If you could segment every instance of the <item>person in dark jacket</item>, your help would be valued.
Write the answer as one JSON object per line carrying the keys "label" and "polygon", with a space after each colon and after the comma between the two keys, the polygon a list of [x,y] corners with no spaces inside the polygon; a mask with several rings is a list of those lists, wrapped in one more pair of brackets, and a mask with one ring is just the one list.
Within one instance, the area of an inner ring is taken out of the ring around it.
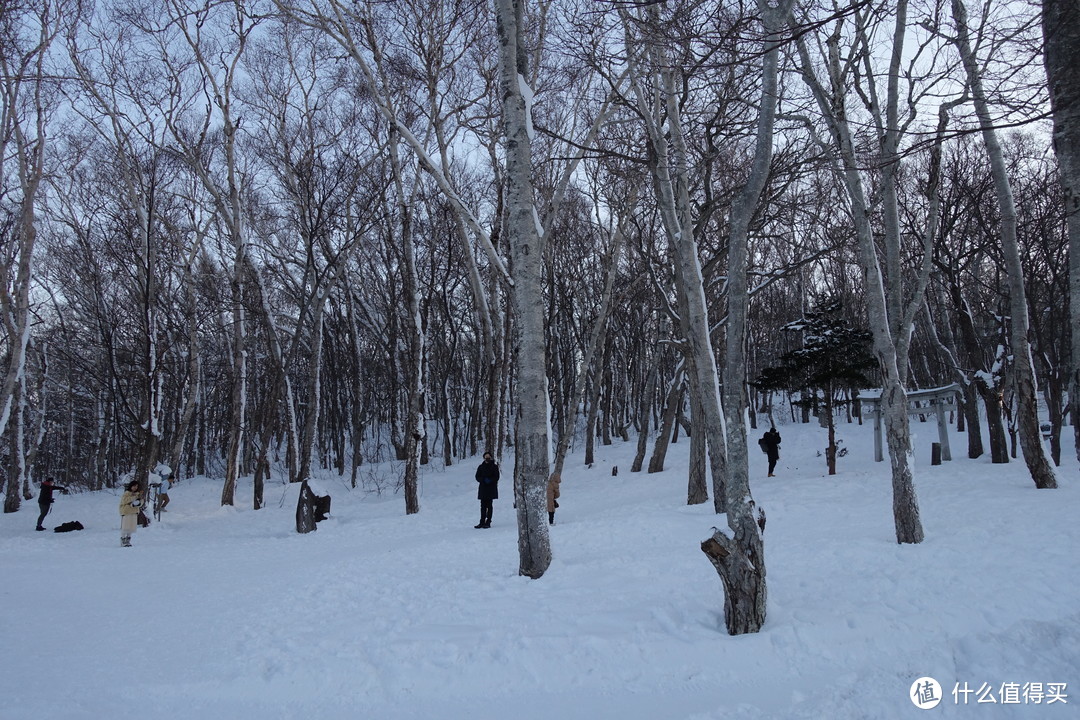
{"label": "person in dark jacket", "polygon": [[493,500],[498,498],[498,482],[500,475],[499,468],[490,452],[484,452],[483,461],[475,473],[475,478],[478,483],[478,496],[481,508],[481,518],[479,523],[474,527],[478,529],[491,527],[493,508]]}
{"label": "person in dark jacket", "polygon": [[67,488],[61,486],[55,485],[52,477],[46,477],[42,483],[40,489],[38,499],[40,514],[37,520],[36,531],[44,531],[43,521],[51,509],[51,504],[54,502],[53,493],[58,490],[63,494],[68,494]]}
{"label": "person in dark jacket", "polygon": [[776,464],[779,458],[779,446],[781,442],[781,436],[775,427],[771,427],[764,435],[761,440],[761,444],[767,455],[769,464],[768,467],[768,476],[773,478]]}

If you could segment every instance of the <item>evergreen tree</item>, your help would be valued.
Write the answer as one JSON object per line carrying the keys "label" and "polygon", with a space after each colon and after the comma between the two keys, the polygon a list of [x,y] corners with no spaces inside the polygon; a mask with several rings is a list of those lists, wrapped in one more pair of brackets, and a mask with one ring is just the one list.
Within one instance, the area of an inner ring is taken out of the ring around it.
{"label": "evergreen tree", "polygon": [[781,329],[785,331],[804,333],[802,347],[781,355],[779,365],[765,368],[753,384],[764,390],[788,390],[801,392],[800,404],[808,404],[817,412],[824,412],[828,430],[828,444],[826,455],[830,475],[835,474],[837,451],[834,416],[836,408],[850,401],[849,391],[871,385],[869,374],[877,365],[871,350],[872,336],[870,332],[853,326],[842,314],[842,304],[835,299],[823,303],[803,318],[786,324]]}

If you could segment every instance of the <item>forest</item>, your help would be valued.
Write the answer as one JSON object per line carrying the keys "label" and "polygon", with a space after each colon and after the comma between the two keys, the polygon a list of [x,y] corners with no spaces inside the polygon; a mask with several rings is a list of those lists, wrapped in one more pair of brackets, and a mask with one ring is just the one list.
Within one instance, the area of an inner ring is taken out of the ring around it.
{"label": "forest", "polygon": [[[115,487],[164,463],[180,475],[221,477],[221,505],[264,506],[266,483],[305,483],[315,470],[332,470],[353,485],[390,481],[410,514],[420,511],[416,480],[426,464],[457,465],[487,450],[512,460],[523,576],[541,577],[551,556],[542,498],[550,475],[561,473],[570,447],[636,441],[635,473],[660,471],[673,434],[691,439],[687,503],[712,502],[729,524],[703,545],[731,596],[729,631],[753,631],[764,619],[763,509],[754,505],[747,477],[747,434],[770,422],[778,393],[792,421],[861,421],[860,396],[881,396],[897,543],[923,540],[910,456],[906,392],[955,385],[966,456],[1025,463],[1036,488],[1054,488],[1061,451],[1080,356],[1080,214],[1076,209],[1080,167],[1080,9],[1071,1],[917,0],[667,0],[16,0],[0,6],[0,374],[0,470],[5,512],[16,512],[46,475],[81,491]],[[852,333],[843,341],[872,361],[865,377],[822,383],[776,369],[817,340],[810,321],[826,311]],[[400,472],[390,480],[373,478],[365,468],[390,460]],[[237,497],[239,477],[254,477],[252,497]]]}

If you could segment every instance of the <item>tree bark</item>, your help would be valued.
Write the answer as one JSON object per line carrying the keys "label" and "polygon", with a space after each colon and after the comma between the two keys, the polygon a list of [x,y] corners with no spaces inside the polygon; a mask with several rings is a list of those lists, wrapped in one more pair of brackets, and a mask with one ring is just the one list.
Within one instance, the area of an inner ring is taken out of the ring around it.
{"label": "tree bark", "polygon": [[1012,350],[1017,401],[1017,424],[1025,462],[1037,488],[1057,488],[1056,475],[1040,436],[1037,408],[1037,385],[1028,337],[1029,327],[1028,311],[1023,271],[1017,239],[1016,210],[1004,156],[994,128],[978,64],[970,45],[967,12],[963,0],[952,0],[951,7],[957,30],[955,41],[961,56],[991,167],[1000,213],[1001,246],[1009,283],[1009,297],[1011,320],[1010,345]]}
{"label": "tree bark", "polygon": [[648,439],[650,432],[652,414],[651,409],[659,372],[655,362],[648,363],[647,378],[643,392],[639,400],[638,413],[638,420],[639,430],[635,455],[631,468],[631,472],[640,472],[643,466],[645,455],[647,451]]}
{"label": "tree bark", "polygon": [[903,388],[881,272],[858,160],[844,107],[844,88],[838,40],[835,36],[829,39],[828,50],[829,90],[823,87],[816,76],[804,36],[797,40],[803,78],[811,90],[832,136],[839,172],[847,190],[859,248],[859,255],[865,285],[869,326],[873,336],[874,353],[878,360],[882,383],[881,407],[891,468],[894,524],[898,543],[919,543],[924,539],[913,478],[906,394]]}
{"label": "tree bark", "polygon": [[[644,122],[650,148],[651,179],[667,239],[672,249],[680,319],[687,345],[690,391],[698,396],[705,418],[702,429],[707,439],[716,512],[724,512],[727,453],[725,431],[719,386],[720,379],[710,333],[711,328],[690,198],[688,151],[681,124],[679,83],[666,47],[653,37],[641,40],[633,36],[634,23],[625,10],[620,10],[623,20],[632,97]],[[649,21],[655,25],[658,17],[655,4],[644,9]],[[644,86],[645,77],[652,77],[652,92]],[[635,48],[643,43],[646,49],[644,59]]]}
{"label": "tree bark", "polygon": [[499,43],[499,67],[506,149],[505,153],[507,213],[506,226],[511,251],[517,384],[514,482],[518,523],[519,574],[535,579],[542,576],[552,561],[546,509],[546,491],[549,475],[548,402],[543,294],[543,265],[546,258],[544,233],[534,204],[531,151],[531,112],[532,90],[525,79],[529,76],[521,26],[524,0],[495,0]]}
{"label": "tree bark", "polygon": [[749,482],[746,421],[747,404],[746,385],[746,351],[749,303],[748,273],[749,265],[749,226],[765,187],[773,155],[773,134],[778,96],[778,77],[781,40],[779,34],[788,21],[793,0],[784,0],[775,5],[759,0],[758,7],[765,35],[761,71],[761,86],[754,155],[746,181],[733,204],[729,227],[726,343],[723,379],[723,398],[727,435],[726,511],[731,537],[716,532],[702,547],[722,577],[725,588],[725,622],[730,635],[759,631],[766,618],[767,590],[762,531],[764,514],[759,508],[757,518]]}
{"label": "tree bark", "polygon": [[687,494],[687,505],[696,505],[708,502],[707,441],[704,432],[704,414],[700,404],[692,395],[690,401],[691,420],[690,425],[690,447]]}
{"label": "tree bark", "polygon": [[677,368],[669,385],[660,426],[649,462],[648,473],[663,472],[667,453],[676,419],[683,400],[685,376],[685,365],[683,361]]}
{"label": "tree bark", "polygon": [[1064,198],[1069,244],[1069,313],[1071,328],[1071,366],[1069,374],[1069,403],[1072,410],[1075,454],[1080,460],[1080,72],[1076,72],[1080,64],[1080,8],[1074,0],[1042,0],[1042,22],[1044,41],[1044,55],[1053,119],[1053,141]]}

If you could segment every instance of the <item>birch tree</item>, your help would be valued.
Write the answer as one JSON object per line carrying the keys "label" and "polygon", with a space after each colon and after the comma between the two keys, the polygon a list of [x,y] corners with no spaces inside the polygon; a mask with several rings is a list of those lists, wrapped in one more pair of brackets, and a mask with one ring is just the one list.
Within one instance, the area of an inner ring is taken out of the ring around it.
{"label": "birch tree", "polygon": [[1017,421],[1024,458],[1035,485],[1039,488],[1057,488],[1056,476],[1041,439],[1037,409],[1037,383],[1028,335],[1029,331],[1028,309],[1023,272],[1017,239],[1017,214],[1005,159],[994,125],[978,62],[972,46],[966,6],[962,0],[951,0],[951,8],[956,27],[955,44],[960,55],[991,168],[1000,214],[1001,244],[1009,286],[1009,305],[1011,317],[1010,343],[1013,359],[1016,390],[1018,398]]}
{"label": "birch tree", "polygon": [[[85,105],[76,102],[76,107],[114,155],[123,204],[134,217],[131,226],[136,251],[135,286],[131,295],[140,311],[141,403],[138,425],[142,431],[141,452],[134,469],[134,479],[139,482],[145,497],[149,494],[149,473],[160,461],[163,427],[162,404],[163,400],[160,337],[158,244],[155,204],[160,201],[163,170],[161,166],[161,134],[155,116],[133,112],[132,108],[143,109],[148,103],[143,88],[127,72],[123,45],[88,28],[83,34],[92,36],[96,47],[80,47],[74,34],[70,34],[68,53],[78,79]],[[97,72],[89,66],[90,61],[97,68]]]}
{"label": "birch tree", "polygon": [[[49,86],[48,50],[63,28],[64,15],[75,11],[64,3],[48,0],[39,4],[6,6],[0,10],[0,201],[13,209],[12,223],[0,232],[0,257],[5,258],[0,276],[0,321],[4,331],[0,344],[6,363],[0,388],[0,438],[4,435],[12,416],[19,387],[24,384],[31,327],[31,286],[34,280],[34,263],[38,232],[36,208],[46,169],[48,127],[55,108],[55,95]],[[4,512],[15,512],[19,506],[19,483],[9,481],[4,503]]]}
{"label": "birch tree", "polygon": [[[237,479],[244,469],[244,459],[249,443],[249,337],[248,306],[255,307],[269,340],[271,360],[282,383],[289,457],[298,458],[294,396],[285,363],[278,323],[268,303],[268,293],[251,259],[252,245],[249,235],[251,188],[239,149],[241,120],[236,108],[236,88],[247,43],[261,20],[238,1],[215,6],[189,5],[185,0],[166,0],[144,19],[146,38],[154,41],[160,53],[161,67],[173,91],[166,96],[170,105],[162,113],[173,149],[199,181],[210,201],[233,255],[231,286],[231,348],[233,380],[230,402],[232,416],[221,500],[222,505],[234,505]],[[248,297],[253,287],[255,298]]]}
{"label": "birch tree", "polygon": [[549,474],[550,449],[548,431],[549,414],[544,323],[543,287],[545,252],[544,230],[536,210],[532,178],[531,142],[533,133],[531,111],[533,96],[522,24],[524,0],[496,0],[495,8],[499,42],[499,71],[505,143],[506,211],[506,231],[511,253],[517,392],[515,400],[515,454],[514,483],[518,520],[519,574],[536,579],[543,575],[552,560],[546,512],[546,491]]}
{"label": "birch tree", "polygon": [[[642,10],[642,17],[623,9],[619,10],[624,32],[630,98],[643,124],[650,151],[650,167],[655,196],[665,232],[673,252],[679,315],[688,347],[687,356],[692,392],[698,393],[704,416],[703,434],[707,439],[714,500],[717,512],[724,512],[727,450],[719,390],[719,375],[710,334],[710,324],[701,266],[698,254],[690,189],[687,141],[681,123],[679,71],[659,33],[657,7],[653,4]],[[637,31],[639,27],[647,28],[643,38]]]}
{"label": "birch tree", "polygon": [[1068,392],[1071,409],[1076,456],[1080,460],[1080,73],[1076,72],[1080,64],[1080,7],[1070,0],[1042,0],[1042,26],[1044,42],[1044,55],[1053,119],[1053,139],[1063,191],[1069,241],[1069,303],[1071,330],[1071,363]]}
{"label": "birch tree", "polygon": [[754,153],[748,177],[732,207],[729,223],[726,347],[723,380],[728,452],[726,495],[727,520],[731,535],[717,530],[701,546],[721,576],[725,589],[725,619],[728,632],[733,635],[759,631],[765,620],[767,591],[763,541],[764,517],[761,507],[756,512],[749,485],[746,426],[746,347],[748,308],[748,244],[750,224],[765,187],[773,154],[773,135],[779,92],[779,64],[783,30],[787,25],[793,0],[785,0],[774,6],[763,0],[758,1],[763,29],[761,85]]}
{"label": "birch tree", "polygon": [[825,68],[827,84],[820,80],[811,58],[808,38],[804,35],[797,39],[801,74],[814,99],[831,141],[828,147],[836,169],[846,188],[859,251],[859,259],[863,274],[870,330],[873,334],[874,352],[880,366],[882,381],[881,406],[891,467],[894,523],[898,543],[920,543],[923,534],[913,476],[906,394],[903,385],[897,345],[893,335],[884,279],[879,262],[866,194],[854,138],[845,105],[850,68],[845,67],[841,47],[842,20],[836,20],[826,42]]}

